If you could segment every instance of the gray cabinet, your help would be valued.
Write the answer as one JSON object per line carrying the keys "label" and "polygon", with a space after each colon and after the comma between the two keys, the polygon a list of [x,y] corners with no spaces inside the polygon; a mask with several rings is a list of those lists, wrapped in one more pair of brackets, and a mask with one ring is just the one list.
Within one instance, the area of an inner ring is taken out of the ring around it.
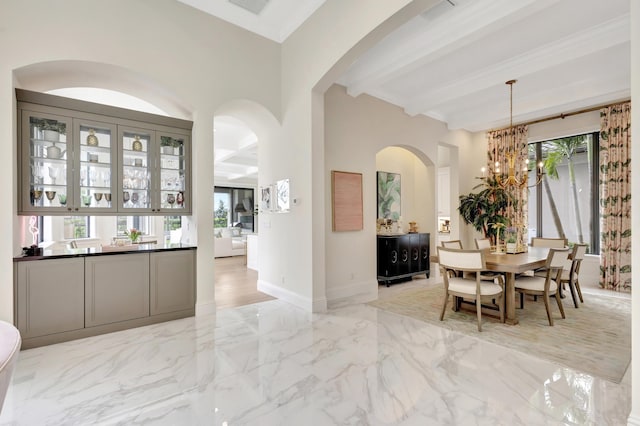
{"label": "gray cabinet", "polygon": [[115,255],[90,257],[85,259],[85,326],[90,327],[145,317],[149,315],[149,253],[144,253],[137,254]]}
{"label": "gray cabinet", "polygon": [[102,105],[17,89],[18,115],[20,121],[18,142],[19,164],[19,195],[18,214],[28,215],[33,214],[61,215],[78,214],[104,215],[125,214],[178,214],[191,214],[191,132],[193,122]]}
{"label": "gray cabinet", "polygon": [[196,283],[196,248],[143,251],[139,253],[114,253],[89,255],[82,257],[39,259],[16,258],[14,262],[14,320],[21,333],[23,349],[71,340],[195,315]]}
{"label": "gray cabinet", "polygon": [[195,305],[195,291],[196,251],[176,251],[174,252],[158,252],[150,254],[150,314],[154,315],[190,309]]}
{"label": "gray cabinet", "polygon": [[84,327],[84,259],[80,258],[47,260],[29,262],[20,262],[15,264],[16,324],[23,339],[31,338],[81,329]]}

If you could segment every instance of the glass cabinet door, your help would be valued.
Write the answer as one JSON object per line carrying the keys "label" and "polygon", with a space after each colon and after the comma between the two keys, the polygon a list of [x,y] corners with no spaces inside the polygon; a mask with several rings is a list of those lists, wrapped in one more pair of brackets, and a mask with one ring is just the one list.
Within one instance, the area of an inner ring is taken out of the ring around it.
{"label": "glass cabinet door", "polygon": [[88,212],[103,211],[115,211],[115,205],[112,201],[114,183],[111,176],[115,171],[115,150],[117,146],[115,136],[115,126],[103,123],[84,121],[75,118],[74,122],[76,138],[76,146],[74,164],[79,164],[77,175],[75,179],[77,196],[76,203],[82,211]]}
{"label": "glass cabinet door", "polygon": [[152,202],[152,195],[150,181],[150,171],[153,166],[151,153],[154,131],[126,128],[120,128],[119,135],[121,151],[120,160],[120,190],[118,194],[119,210],[133,213],[151,210]]}
{"label": "glass cabinet door", "polygon": [[166,133],[161,133],[159,137],[159,210],[168,213],[180,214],[187,209],[187,204],[189,195],[185,189],[190,185],[187,181],[188,147],[187,137],[180,135],[170,135]]}
{"label": "glass cabinet door", "polygon": [[71,181],[72,169],[70,165],[72,139],[71,134],[71,118],[52,115],[44,113],[23,111],[22,124],[22,183],[29,187],[22,190],[22,210],[40,214],[46,211],[60,211],[68,209],[67,204],[72,201],[72,195],[69,190],[67,183]]}

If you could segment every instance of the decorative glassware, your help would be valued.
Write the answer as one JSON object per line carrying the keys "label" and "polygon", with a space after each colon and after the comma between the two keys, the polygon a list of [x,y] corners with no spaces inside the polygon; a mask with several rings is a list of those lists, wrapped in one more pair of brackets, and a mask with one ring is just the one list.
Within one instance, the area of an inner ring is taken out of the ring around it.
{"label": "decorative glassware", "polygon": [[49,190],[45,192],[46,197],[50,202],[54,200],[56,195],[56,191],[53,191]]}
{"label": "decorative glassware", "polygon": [[97,203],[98,203],[102,200],[103,194],[101,193],[96,192],[95,194],[94,192],[94,197]]}
{"label": "decorative glassware", "polygon": [[83,204],[87,207],[89,207],[91,205],[91,201],[92,197],[89,195],[83,195],[82,198]]}
{"label": "decorative glassware", "polygon": [[51,180],[52,185],[54,185],[56,184],[56,180],[59,174],[59,169],[58,167],[50,166],[48,169],[49,176]]}
{"label": "decorative glassware", "polygon": [[42,197],[43,191],[40,189],[35,189],[31,191],[31,194],[33,201],[34,206]]}
{"label": "decorative glassware", "polygon": [[167,202],[169,203],[170,207],[173,207],[174,202],[175,204],[176,199],[174,195],[175,194],[169,193],[171,194],[167,194]]}
{"label": "decorative glassware", "polygon": [[130,199],[130,195],[128,191],[124,191],[123,194],[123,198],[124,204],[126,204],[128,203]]}
{"label": "decorative glassware", "polygon": [[107,202],[109,207],[111,207],[111,193],[103,193],[104,197]]}
{"label": "decorative glassware", "polygon": [[67,195],[65,194],[58,194],[58,198],[61,205],[64,206],[66,205],[67,201]]}

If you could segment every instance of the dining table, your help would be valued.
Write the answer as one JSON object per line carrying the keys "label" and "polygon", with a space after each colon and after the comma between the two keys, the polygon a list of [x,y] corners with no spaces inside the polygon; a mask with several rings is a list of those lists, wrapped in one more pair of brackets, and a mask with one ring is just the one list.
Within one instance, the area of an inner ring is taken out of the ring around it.
{"label": "dining table", "polygon": [[515,284],[516,274],[534,270],[545,266],[550,248],[544,247],[527,247],[527,251],[521,253],[511,254],[491,252],[487,249],[485,255],[486,269],[490,271],[505,273],[505,323],[513,325],[518,324],[518,319],[516,315],[516,305]]}

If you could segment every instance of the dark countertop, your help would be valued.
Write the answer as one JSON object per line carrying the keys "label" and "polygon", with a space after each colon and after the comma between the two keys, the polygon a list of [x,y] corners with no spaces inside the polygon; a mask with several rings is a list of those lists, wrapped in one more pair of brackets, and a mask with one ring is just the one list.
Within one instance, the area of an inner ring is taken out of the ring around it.
{"label": "dark countertop", "polygon": [[106,246],[102,248],[67,249],[63,251],[58,250],[54,251],[45,249],[42,256],[18,256],[13,258],[13,262],[43,260],[63,258],[68,258],[94,256],[115,255],[124,254],[168,251],[185,250],[196,250],[198,247],[184,244],[135,244],[126,246]]}

